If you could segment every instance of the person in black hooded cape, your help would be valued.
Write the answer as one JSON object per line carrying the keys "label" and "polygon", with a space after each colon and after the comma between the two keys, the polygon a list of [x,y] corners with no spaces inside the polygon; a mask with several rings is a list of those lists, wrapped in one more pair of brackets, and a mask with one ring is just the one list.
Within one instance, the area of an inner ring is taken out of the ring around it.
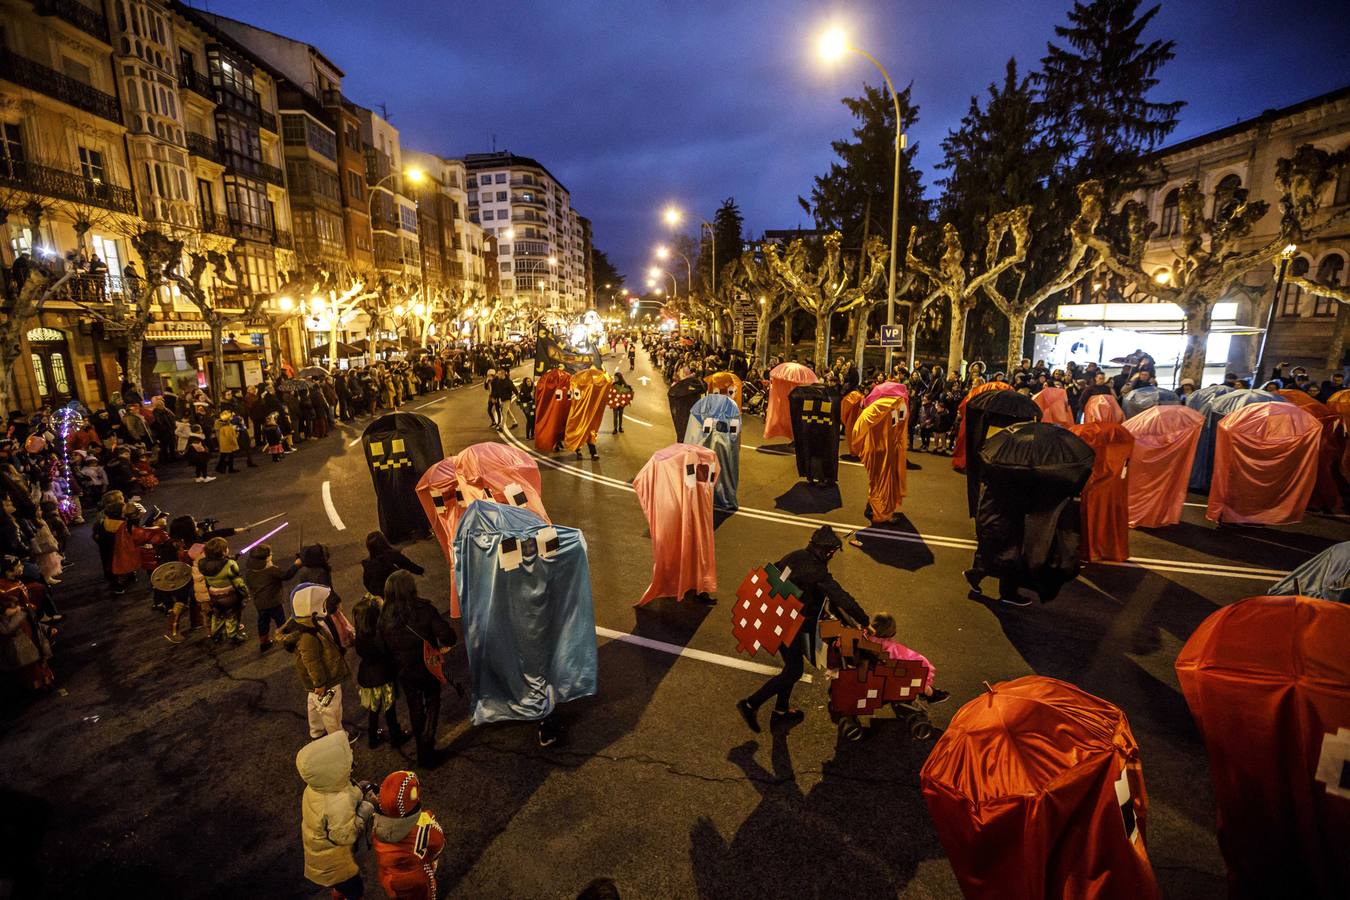
{"label": "person in black hooded cape", "polygon": [[668,400],[675,431],[675,442],[682,442],[693,405],[706,393],[707,387],[701,378],[691,374],[671,385],[668,391]]}
{"label": "person in black hooded cape", "polygon": [[1040,417],[1040,408],[1030,397],[1015,390],[997,390],[979,394],[966,403],[966,467],[968,515],[976,516],[981,485],[982,449],[986,442],[1001,430],[1017,422],[1037,421]]}
{"label": "person in black hooded cape", "polygon": [[1035,591],[1042,602],[1052,601],[1064,584],[1077,577],[1080,567],[1080,494],[1092,472],[1095,457],[1091,447],[1067,429],[1049,423],[1025,422],[1013,424],[988,439],[982,449],[982,482],[976,519],[977,548],[971,568],[962,573],[976,593],[984,576],[998,578],[1000,601],[1013,606],[1027,606],[1031,602],[1018,593],[1021,586]]}
{"label": "person in black hooded cape", "polygon": [[422,415],[398,412],[377,417],[364,429],[362,440],[376,495],[380,528],[392,544],[428,535],[431,529],[415,490],[417,483],[428,468],[444,458],[439,428],[431,419]]}
{"label": "person in black hooded cape", "polygon": [[824,384],[797,385],[789,394],[789,404],[794,438],[793,442],[798,474],[810,483],[828,485],[836,483],[838,474],[838,454],[841,416],[840,401],[837,390]]}

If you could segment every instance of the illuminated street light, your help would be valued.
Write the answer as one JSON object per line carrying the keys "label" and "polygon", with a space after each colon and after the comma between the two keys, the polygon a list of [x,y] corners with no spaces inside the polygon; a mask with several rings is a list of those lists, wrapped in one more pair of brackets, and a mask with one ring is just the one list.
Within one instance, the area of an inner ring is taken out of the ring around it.
{"label": "illuminated street light", "polygon": [[[852,44],[843,30],[837,26],[832,26],[819,37],[816,47],[820,58],[827,63],[835,63],[851,52],[862,56],[871,62],[881,73],[891,94],[896,118],[895,151],[893,178],[891,229],[889,254],[887,310],[887,326],[894,326],[897,255],[900,178],[903,151],[906,146],[898,94],[888,72],[875,57]],[[891,373],[893,349],[887,346],[885,356],[886,373]],[[911,342],[909,349],[909,363],[913,366],[915,349]]]}
{"label": "illuminated street light", "polygon": [[663,213],[663,218],[666,224],[672,228],[677,227],[683,222],[683,213],[677,208],[673,206],[668,206]]}
{"label": "illuminated street light", "polygon": [[289,311],[293,309],[294,305],[294,299],[288,296],[283,296],[278,299],[278,307],[284,311]]}

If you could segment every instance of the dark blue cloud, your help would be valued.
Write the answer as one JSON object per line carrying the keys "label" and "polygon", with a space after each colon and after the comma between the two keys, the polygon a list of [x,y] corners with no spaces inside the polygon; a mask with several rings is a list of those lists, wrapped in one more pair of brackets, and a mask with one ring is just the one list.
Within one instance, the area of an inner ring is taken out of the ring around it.
{"label": "dark blue cloud", "polygon": [[[814,60],[812,38],[831,18],[850,23],[857,42],[878,57],[900,84],[912,82],[922,118],[912,134],[927,181],[933,182],[941,137],[960,120],[971,96],[999,77],[1009,55],[1032,68],[1070,5],[1067,0],[848,3],[615,0],[505,0],[483,5],[427,0],[372,4],[364,0],[198,0],[197,5],[314,44],[346,72],[345,93],[365,105],[385,104],[406,145],[451,156],[498,147],[540,159],[567,185],[579,210],[595,222],[595,240],[634,281],[647,263],[650,247],[664,236],[657,213],[671,199],[707,217],[724,197],[736,196],[752,232],[807,223],[795,199],[831,161],[830,141],[846,134],[852,122],[838,99],[879,78],[869,64],[857,57],[830,71]],[[1159,98],[1188,100],[1176,138],[1186,138],[1350,82],[1339,15],[1331,4],[1294,0],[1266,10],[1245,2],[1165,2],[1152,34],[1178,40],[1178,58],[1164,70]]]}

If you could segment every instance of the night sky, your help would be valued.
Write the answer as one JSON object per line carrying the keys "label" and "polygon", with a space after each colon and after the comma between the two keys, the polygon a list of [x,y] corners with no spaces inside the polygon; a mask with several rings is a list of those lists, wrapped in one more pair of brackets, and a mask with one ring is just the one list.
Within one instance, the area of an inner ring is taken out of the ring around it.
{"label": "night sky", "polygon": [[[374,3],[364,0],[193,0],[196,6],[309,42],[345,70],[344,94],[366,106],[385,104],[405,146],[456,157],[495,148],[538,158],[566,185],[579,212],[593,220],[595,242],[638,287],[653,245],[666,236],[657,212],[671,200],[708,218],[723,198],[735,196],[745,216],[747,234],[811,224],[796,202],[833,158],[829,142],[847,134],[852,121],[838,99],[880,79],[868,62],[854,55],[831,71],[816,61],[813,38],[830,21],[848,25],[855,43],[878,57],[899,85],[912,81],[921,119],[910,135],[931,194],[942,136],[958,123],[972,95],[1000,77],[1009,55],[1032,69],[1070,5],[1069,0],[898,0],[864,3],[595,0],[498,0],[483,4],[432,0]],[[1269,8],[1250,2],[1170,0],[1147,35],[1177,40],[1177,58],[1164,69],[1157,98],[1188,101],[1173,141],[1193,136],[1350,83],[1342,4],[1286,0]]]}

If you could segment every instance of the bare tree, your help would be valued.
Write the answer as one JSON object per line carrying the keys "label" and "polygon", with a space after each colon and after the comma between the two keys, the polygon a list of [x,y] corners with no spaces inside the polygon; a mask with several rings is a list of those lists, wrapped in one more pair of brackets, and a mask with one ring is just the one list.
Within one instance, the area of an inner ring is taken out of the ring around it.
{"label": "bare tree", "polygon": [[[73,269],[69,268],[59,276],[50,275],[43,266],[35,266],[30,270],[26,280],[4,311],[4,320],[0,324],[0,413],[13,408],[14,367],[22,352],[22,342],[32,322],[39,316],[46,301],[61,291],[74,275]],[[38,234],[40,225],[47,208],[40,203],[32,202],[25,206],[24,211],[34,235]]]}
{"label": "bare tree", "polygon": [[773,323],[794,305],[794,300],[783,283],[773,276],[767,261],[769,253],[777,252],[767,243],[760,248],[760,253],[765,261],[760,263],[753,250],[745,250],[738,261],[735,277],[749,292],[755,304],[756,316],[755,352],[761,369],[767,367],[769,351],[769,331]]}
{"label": "bare tree", "polygon": [[812,267],[808,246],[800,239],[792,241],[782,256],[773,245],[764,245],[764,255],[770,272],[782,285],[793,301],[816,318],[814,360],[816,368],[823,371],[828,365],[829,345],[829,320],[833,314],[847,312],[866,302],[866,297],[882,279],[886,264],[886,247],[878,238],[871,238],[863,251],[867,261],[867,273],[858,284],[850,284],[855,264],[844,258],[841,250],[842,234],[834,231],[823,240],[824,259],[817,265]]}
{"label": "bare tree", "polygon": [[[1321,199],[1350,156],[1346,151],[1332,153],[1302,144],[1291,157],[1278,160],[1275,180],[1281,191],[1281,222],[1274,236],[1262,245],[1246,250],[1238,249],[1270,207],[1263,201],[1249,201],[1245,191],[1239,191],[1232,203],[1211,219],[1203,215],[1208,202],[1196,181],[1187,182],[1179,191],[1180,230],[1170,276],[1164,284],[1144,270],[1142,254],[1154,227],[1139,204],[1128,201],[1109,225],[1086,237],[1087,245],[1098,254],[1102,263],[1138,293],[1178,305],[1185,313],[1187,337],[1180,376],[1201,382],[1214,306],[1222,299],[1241,293],[1256,301],[1264,292],[1264,287],[1244,284],[1245,275],[1271,263],[1287,245],[1305,241],[1334,228],[1350,216],[1350,207],[1326,217],[1319,215]],[[1100,202],[1102,185],[1089,181],[1079,190],[1094,194],[1094,202]]]}
{"label": "bare tree", "polygon": [[[911,331],[916,332],[922,310],[940,297],[947,300],[951,327],[947,365],[947,372],[959,374],[963,356],[967,319],[981,292],[1005,271],[1024,260],[1029,229],[1030,206],[1023,206],[991,217],[986,225],[985,270],[972,279],[967,272],[966,259],[957,228],[950,222],[944,223],[942,233],[942,253],[936,265],[929,265],[915,255],[918,227],[912,227],[906,253],[906,266],[926,278],[933,290],[911,313]],[[1003,256],[999,256],[1008,236],[1012,237],[1012,248]]]}

